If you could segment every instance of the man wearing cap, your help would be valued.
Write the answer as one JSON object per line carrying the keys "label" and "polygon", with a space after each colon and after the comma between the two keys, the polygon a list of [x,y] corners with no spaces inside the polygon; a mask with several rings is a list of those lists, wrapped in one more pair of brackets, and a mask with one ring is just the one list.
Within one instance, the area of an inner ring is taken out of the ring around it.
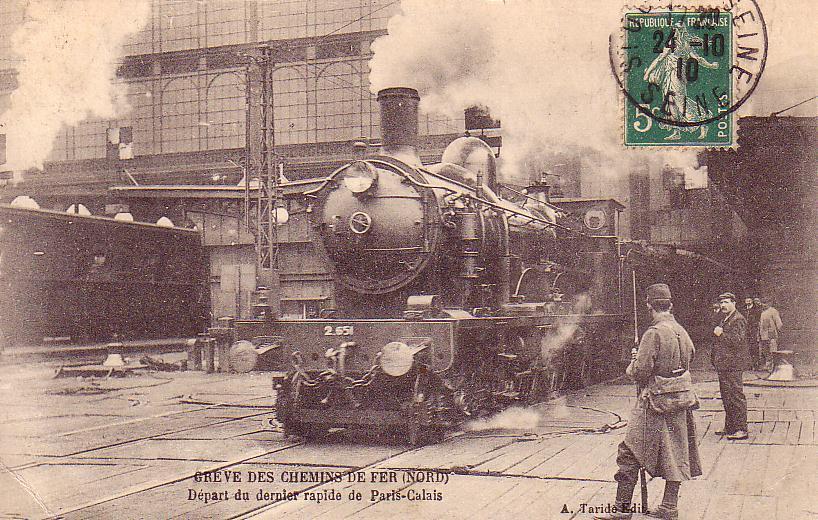
{"label": "man wearing cap", "polygon": [[[615,509],[612,513],[594,516],[598,519],[611,520],[628,520],[636,510],[631,503],[640,467],[644,467],[650,475],[664,478],[666,482],[662,502],[657,510],[649,512],[650,516],[667,519],[678,519],[678,494],[681,482],[702,474],[696,437],[695,425],[691,410],[682,410],[661,414],[654,411],[647,402],[647,392],[643,390],[629,419],[625,440],[618,446],[617,461],[619,468],[615,475],[617,486]],[[688,369],[695,350],[687,331],[678,323],[670,312],[672,307],[670,288],[665,284],[655,284],[648,287],[646,302],[652,316],[652,323],[642,336],[635,358],[625,371],[644,390],[656,375],[671,377],[679,370]]]}
{"label": "man wearing cap", "polygon": [[727,292],[718,296],[723,320],[714,328],[712,362],[718,374],[721,396],[725,412],[725,424],[723,430],[716,431],[716,435],[726,435],[728,439],[737,440],[747,439],[747,411],[746,398],[743,392],[743,371],[749,369],[750,363],[746,332],[747,322],[743,315],[736,310],[736,298],[733,293]]}

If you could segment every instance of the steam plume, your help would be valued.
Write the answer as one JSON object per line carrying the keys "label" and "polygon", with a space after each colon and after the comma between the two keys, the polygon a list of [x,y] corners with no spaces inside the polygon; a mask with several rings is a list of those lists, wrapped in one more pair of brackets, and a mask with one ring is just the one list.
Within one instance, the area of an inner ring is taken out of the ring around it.
{"label": "steam plume", "polygon": [[[504,136],[503,155],[513,170],[560,152],[593,152],[624,173],[633,162],[682,167],[697,166],[695,152],[680,150],[626,150],[622,144],[623,109],[609,62],[609,35],[621,33],[622,2],[561,0],[527,1],[403,0],[401,13],[389,20],[388,35],[374,42],[370,79],[373,90],[400,85],[416,87],[421,95],[421,110],[454,116],[469,105],[485,105],[502,120]],[[815,10],[799,0],[800,7],[787,5],[772,10],[769,22],[771,27],[770,58],[767,75],[786,56],[816,47],[814,32],[806,29],[808,24],[793,19],[807,18],[814,27]],[[798,26],[801,32],[787,32],[789,43],[778,37],[782,30]],[[792,67],[787,69],[787,81],[796,81]],[[803,60],[800,66],[809,66],[809,60]]]}
{"label": "steam plume", "polygon": [[63,125],[72,126],[89,117],[114,119],[126,111],[125,91],[113,84],[118,59],[125,38],[141,29],[149,19],[151,3],[147,0],[88,0],[83,2],[50,0],[31,0],[27,5],[25,21],[12,36],[13,49],[22,59],[17,69],[18,88],[11,94],[10,107],[0,118],[8,137],[8,166],[16,170],[42,166],[43,162],[52,150],[55,138]]}
{"label": "steam plume", "polygon": [[[494,116],[502,120],[504,135],[503,157],[517,169],[548,154],[574,150],[591,149],[616,162],[627,159],[621,142],[623,118],[616,82],[612,75],[609,58],[609,34],[620,30],[622,7],[621,2],[577,2],[573,0],[487,2],[406,0],[401,3],[403,13],[391,18],[388,27],[389,35],[374,42],[370,78],[374,90],[401,84],[416,87],[421,95],[421,110],[454,116],[465,107],[476,104],[489,106]],[[672,158],[681,165],[693,164],[693,153],[681,153]]]}
{"label": "steam plume", "polygon": [[464,428],[468,431],[503,430],[503,429],[518,430],[531,430],[538,426],[541,416],[537,410],[530,408],[513,407],[502,411],[490,417],[467,422]]}

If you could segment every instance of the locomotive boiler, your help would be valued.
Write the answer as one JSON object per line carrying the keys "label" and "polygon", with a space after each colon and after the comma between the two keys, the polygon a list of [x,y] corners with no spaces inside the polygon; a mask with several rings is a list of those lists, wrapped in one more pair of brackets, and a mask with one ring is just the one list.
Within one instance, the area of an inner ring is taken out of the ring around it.
{"label": "locomotive boiler", "polygon": [[289,366],[278,377],[277,415],[287,432],[311,437],[336,426],[407,430],[412,445],[438,439],[446,429],[462,421],[515,403],[538,399],[570,381],[583,385],[602,375],[599,368],[621,356],[620,332],[626,324],[618,297],[621,280],[616,236],[593,237],[558,223],[559,210],[534,188],[517,203],[501,197],[493,152],[481,139],[465,136],[449,144],[440,163],[422,166],[416,149],[419,95],[411,88],[391,88],[379,92],[383,144],[379,154],[346,163],[302,195],[311,225],[311,240],[333,268],[336,306],[311,319],[281,319],[269,314],[259,319],[234,322],[232,340],[277,349],[279,358]]}

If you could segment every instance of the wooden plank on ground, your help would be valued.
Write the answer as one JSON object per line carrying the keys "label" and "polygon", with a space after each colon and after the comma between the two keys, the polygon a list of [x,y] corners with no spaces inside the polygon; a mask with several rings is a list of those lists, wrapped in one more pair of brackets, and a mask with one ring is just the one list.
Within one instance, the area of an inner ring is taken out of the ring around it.
{"label": "wooden plank on ground", "polygon": [[591,445],[583,440],[580,436],[572,436],[572,441],[566,448],[550,458],[543,461],[531,469],[527,474],[541,476],[556,476],[561,475],[571,468],[576,460],[586,454],[589,449],[591,449]]}
{"label": "wooden plank on ground", "polygon": [[704,442],[700,443],[699,447],[699,451],[703,474],[701,478],[710,479],[713,472],[716,468],[719,459],[725,447],[729,444],[723,441],[719,441],[720,437],[713,437]]}
{"label": "wooden plank on ground", "polygon": [[790,425],[790,423],[786,421],[776,421],[772,434],[769,441],[771,444],[782,445],[786,443],[787,436]]}
{"label": "wooden plank on ground", "polygon": [[688,520],[701,520],[703,519],[713,497],[712,488],[712,484],[706,480],[699,479],[688,481],[683,483],[680,491],[679,500],[679,510],[683,512],[684,518]]}
{"label": "wooden plank on ground", "polygon": [[[541,441],[541,445],[531,455],[521,454],[520,460],[515,462],[511,465],[507,465],[509,461],[499,459],[494,463],[478,466],[481,470],[489,468],[502,471],[513,474],[527,474],[535,468],[539,466],[561,453],[576,441],[575,436],[562,436]],[[525,447],[527,443],[521,443],[521,447]]]}
{"label": "wooden plank on ground", "polygon": [[619,444],[621,440],[620,436],[603,435],[601,436],[589,436],[591,440],[595,437],[601,438],[590,451],[589,450],[587,455],[577,460],[575,464],[569,469],[559,476],[599,480],[612,480],[617,467],[615,463],[615,459]]}
{"label": "wooden plank on ground", "polygon": [[704,520],[724,520],[730,518],[741,519],[743,501],[744,497],[735,495],[715,494],[715,492],[702,519]]}
{"label": "wooden plank on ground", "polygon": [[767,520],[774,519],[777,514],[776,512],[777,502],[774,497],[757,496],[745,496],[742,505],[741,520]]}
{"label": "wooden plank on ground", "polygon": [[802,426],[802,421],[798,420],[790,420],[787,436],[784,442],[786,444],[793,445],[797,445],[800,437],[800,433]]}
{"label": "wooden plank on ground", "polygon": [[743,457],[740,477],[735,481],[731,491],[733,494],[748,495],[761,495],[763,488],[763,472],[770,462],[770,445],[748,445],[742,449]]}
{"label": "wooden plank on ground", "polygon": [[765,419],[761,426],[761,430],[760,431],[753,442],[756,444],[769,444],[771,435],[773,430],[775,426],[775,421]]}
{"label": "wooden plank on ground", "polygon": [[818,479],[816,479],[816,468],[818,468],[818,451],[812,446],[792,446],[793,454],[787,465],[787,469],[780,486],[778,495],[780,499],[779,506],[786,506],[779,509],[783,514],[788,507],[789,511],[789,518],[806,519],[815,517],[815,497],[818,492]]}
{"label": "wooden plank on ground", "polygon": [[731,491],[736,481],[741,478],[742,463],[744,460],[744,449],[748,446],[744,444],[730,443],[726,445],[719,458],[714,469],[707,479],[714,482],[715,487],[714,491],[720,494],[725,494]]}
{"label": "wooden plank on ground", "polygon": [[780,446],[770,445],[768,463],[763,469],[761,494],[767,496],[780,496],[783,490],[782,485],[787,477],[795,450],[794,446]]}

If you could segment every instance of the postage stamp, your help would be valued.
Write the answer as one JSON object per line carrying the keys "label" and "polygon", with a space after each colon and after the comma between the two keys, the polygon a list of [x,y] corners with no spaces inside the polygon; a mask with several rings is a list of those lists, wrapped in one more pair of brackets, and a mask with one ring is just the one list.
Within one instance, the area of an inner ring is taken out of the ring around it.
{"label": "postage stamp", "polygon": [[[624,143],[630,146],[708,146],[728,147],[734,144],[734,112],[750,95],[759,81],[766,60],[767,42],[763,18],[754,1],[740,0],[722,8],[700,8],[694,9],[673,7],[665,10],[637,9],[624,14],[620,79],[626,102],[624,106]],[[737,5],[743,1],[746,7]]]}
{"label": "postage stamp", "polygon": [[653,145],[676,144],[712,146],[727,146],[731,144],[733,119],[728,110],[732,103],[731,80],[731,52],[733,36],[732,15],[728,12],[699,13],[670,11],[666,13],[628,13],[625,19],[627,38],[625,50],[626,67],[625,88],[639,103],[625,103],[625,140],[627,145]]}

